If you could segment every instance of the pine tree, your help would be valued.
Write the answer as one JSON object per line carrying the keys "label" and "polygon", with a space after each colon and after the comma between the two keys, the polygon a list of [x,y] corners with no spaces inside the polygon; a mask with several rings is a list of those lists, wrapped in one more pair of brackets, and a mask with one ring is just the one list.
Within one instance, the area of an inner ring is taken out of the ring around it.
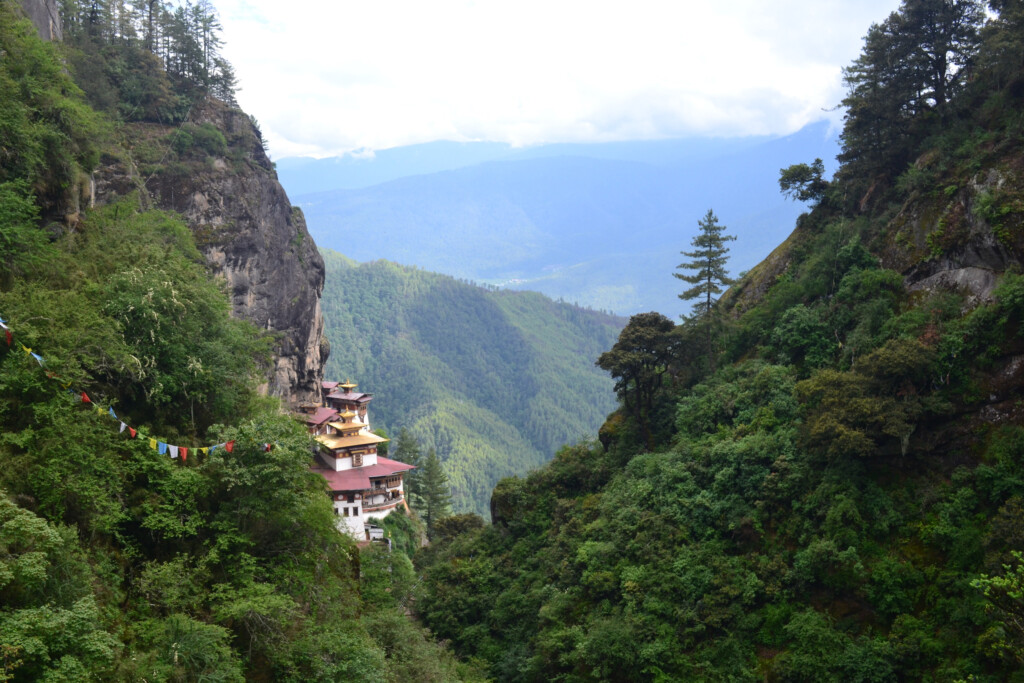
{"label": "pine tree", "polygon": [[706,351],[709,365],[713,370],[712,339],[713,333],[711,316],[717,295],[723,291],[723,286],[733,285],[735,281],[728,277],[725,265],[728,260],[729,249],[725,246],[725,242],[735,240],[735,236],[722,234],[726,227],[720,224],[710,208],[704,218],[698,222],[700,233],[692,239],[691,245],[696,249],[690,252],[680,252],[685,256],[694,260],[677,265],[677,269],[695,271],[692,275],[674,273],[674,276],[694,286],[679,295],[682,300],[697,300],[693,306],[690,319],[705,327]]}
{"label": "pine tree", "polygon": [[404,488],[407,499],[410,505],[417,509],[421,508],[422,496],[421,485],[423,461],[422,451],[418,441],[404,426],[395,440],[392,455],[395,460],[414,466],[418,469],[409,471],[404,477]]}
{"label": "pine tree", "polygon": [[451,495],[448,478],[434,448],[432,446],[428,451],[423,467],[421,484],[422,488],[423,514],[427,527],[428,537],[433,537],[435,526],[439,520],[451,514]]}

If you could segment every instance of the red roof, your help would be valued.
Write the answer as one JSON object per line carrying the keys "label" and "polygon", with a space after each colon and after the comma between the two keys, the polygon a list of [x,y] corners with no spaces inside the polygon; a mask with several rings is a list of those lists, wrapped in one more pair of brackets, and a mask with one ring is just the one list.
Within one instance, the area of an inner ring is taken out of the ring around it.
{"label": "red roof", "polygon": [[331,491],[350,491],[367,489],[371,487],[370,478],[384,477],[414,469],[414,466],[378,456],[378,464],[338,471],[321,467],[313,467],[312,470],[322,475],[327,481]]}
{"label": "red roof", "polygon": [[322,381],[322,389],[328,391],[332,391],[341,383],[336,381]]}
{"label": "red roof", "polygon": [[372,394],[346,391],[336,391],[329,394],[326,398],[331,399],[358,403],[367,402],[372,399]]}
{"label": "red roof", "polygon": [[303,414],[303,418],[306,423],[313,425],[320,425],[331,420],[339,414],[337,410],[329,407],[318,407],[313,414]]}

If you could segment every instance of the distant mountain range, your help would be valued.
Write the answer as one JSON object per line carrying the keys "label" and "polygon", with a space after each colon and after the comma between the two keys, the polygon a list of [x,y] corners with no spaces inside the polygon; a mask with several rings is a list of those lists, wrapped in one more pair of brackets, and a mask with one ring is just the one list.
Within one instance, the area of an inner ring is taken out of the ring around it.
{"label": "distant mountain range", "polygon": [[376,394],[371,416],[374,427],[385,427],[392,436],[402,427],[409,429],[425,449],[435,447],[451,479],[456,509],[488,515],[489,492],[501,477],[523,474],[549,460],[560,445],[593,436],[616,402],[612,379],[593,364],[599,354],[612,346],[626,320],[556,302],[533,292],[489,291],[449,277],[381,261],[360,264],[328,250],[322,250],[327,272],[323,300],[325,327],[332,346],[325,374],[334,380],[357,380],[361,390]]}
{"label": "distant mountain range", "polygon": [[318,244],[361,262],[382,258],[474,281],[509,288],[538,290],[554,298],[624,315],[653,309],[674,317],[689,309],[677,296],[681,285],[672,275],[708,207],[738,240],[732,244],[731,273],[751,268],[788,234],[804,207],[781,197],[777,183],[779,168],[820,157],[833,165],[838,143],[822,122],[785,137],[551,145],[520,150],[498,143],[433,143],[382,151],[370,158],[348,156],[338,159],[282,159],[277,172],[292,199],[305,211],[310,231]]}

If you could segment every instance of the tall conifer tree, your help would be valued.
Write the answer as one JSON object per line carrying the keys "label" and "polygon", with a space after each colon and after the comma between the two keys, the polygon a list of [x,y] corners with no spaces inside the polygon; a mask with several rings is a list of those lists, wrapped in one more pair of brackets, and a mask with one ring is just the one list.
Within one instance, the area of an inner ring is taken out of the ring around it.
{"label": "tall conifer tree", "polygon": [[723,292],[723,288],[736,282],[729,277],[725,268],[728,258],[729,249],[725,246],[725,242],[735,240],[735,236],[722,234],[727,227],[719,224],[713,210],[709,209],[703,219],[697,222],[701,230],[691,243],[695,251],[680,253],[693,260],[678,265],[677,269],[692,271],[691,275],[676,273],[672,275],[694,286],[679,295],[682,300],[695,300],[690,318],[705,327],[706,349],[709,366],[713,369],[711,313],[718,294]]}
{"label": "tall conifer tree", "polygon": [[424,464],[420,482],[423,512],[427,527],[428,537],[432,537],[436,523],[441,519],[451,514],[451,495],[448,478],[434,448],[432,446],[428,451]]}

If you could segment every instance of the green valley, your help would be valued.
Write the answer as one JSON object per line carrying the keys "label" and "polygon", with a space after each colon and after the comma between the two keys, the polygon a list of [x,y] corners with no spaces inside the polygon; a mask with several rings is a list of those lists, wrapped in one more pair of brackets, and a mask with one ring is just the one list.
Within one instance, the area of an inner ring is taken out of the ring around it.
{"label": "green valley", "polygon": [[332,350],[325,371],[329,377],[358,380],[361,388],[381,396],[373,406],[375,423],[393,436],[404,426],[427,448],[436,448],[453,486],[456,510],[487,514],[491,489],[500,478],[523,473],[545,462],[560,445],[591,437],[615,403],[611,380],[593,364],[597,356],[614,341],[624,321],[612,316],[553,301],[537,293],[488,290],[448,277],[383,261],[358,264],[332,251],[322,250],[327,272],[322,306]]}

